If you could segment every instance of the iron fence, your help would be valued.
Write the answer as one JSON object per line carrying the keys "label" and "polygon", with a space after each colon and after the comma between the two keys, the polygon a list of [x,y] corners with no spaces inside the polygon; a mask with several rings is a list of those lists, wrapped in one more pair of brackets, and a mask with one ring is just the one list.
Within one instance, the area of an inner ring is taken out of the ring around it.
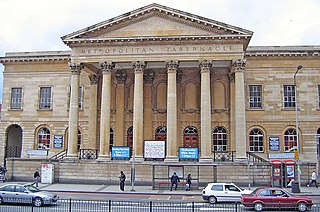
{"label": "iron fence", "polygon": [[[166,202],[162,201],[133,201],[101,200],[87,200],[65,199],[60,199],[51,205],[45,205],[41,207],[35,207],[32,203],[32,199],[14,199],[14,203],[2,203],[0,206],[0,212],[48,212],[46,211],[55,212],[165,212],[169,211],[176,212],[195,212],[210,211],[233,212],[252,211],[253,208],[247,208],[242,205],[243,204],[237,203],[210,204],[205,202],[189,202],[185,201],[181,202],[175,201]],[[264,205],[264,211],[295,211],[297,205],[288,205],[277,203],[272,203],[269,205]],[[307,208],[313,211],[320,211],[318,207]],[[27,202],[30,204],[21,204]],[[290,209],[283,209],[288,207]]]}

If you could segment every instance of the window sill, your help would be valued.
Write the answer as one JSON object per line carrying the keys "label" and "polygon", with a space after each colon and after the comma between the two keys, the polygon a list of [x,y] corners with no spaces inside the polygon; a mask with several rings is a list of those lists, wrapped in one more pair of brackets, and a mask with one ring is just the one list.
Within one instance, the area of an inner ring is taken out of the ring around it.
{"label": "window sill", "polygon": [[[295,111],[297,109],[295,108],[283,108],[280,110],[285,111]],[[300,111],[299,107],[298,110],[299,111]]]}
{"label": "window sill", "polygon": [[14,109],[10,108],[10,109],[7,110],[10,111],[23,111],[22,107],[21,109]]}
{"label": "window sill", "polygon": [[265,111],[265,109],[263,108],[248,108],[245,110],[250,111]]}
{"label": "window sill", "polygon": [[53,109],[51,108],[44,108],[42,109],[38,108],[37,111],[53,111]]}

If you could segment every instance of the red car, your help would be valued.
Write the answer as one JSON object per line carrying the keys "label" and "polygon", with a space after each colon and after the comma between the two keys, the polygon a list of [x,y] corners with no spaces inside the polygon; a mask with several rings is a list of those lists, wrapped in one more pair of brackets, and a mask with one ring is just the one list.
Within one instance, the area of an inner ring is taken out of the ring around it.
{"label": "red car", "polygon": [[265,208],[278,208],[276,209],[285,208],[294,208],[300,211],[306,211],[311,208],[312,204],[312,200],[310,198],[301,196],[296,196],[283,189],[279,188],[269,187],[271,188],[258,188],[254,190],[251,194],[243,194],[241,199],[241,203],[246,207],[253,208],[257,211],[261,211]]}

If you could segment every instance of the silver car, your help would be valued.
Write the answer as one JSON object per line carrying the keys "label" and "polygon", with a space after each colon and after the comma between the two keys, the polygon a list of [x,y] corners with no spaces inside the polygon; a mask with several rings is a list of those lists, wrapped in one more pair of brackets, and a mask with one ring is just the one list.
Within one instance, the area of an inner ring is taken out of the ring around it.
{"label": "silver car", "polygon": [[31,184],[6,184],[0,187],[0,204],[5,203],[23,203],[32,204],[37,207],[39,207],[43,205],[49,205],[57,201],[59,197],[55,194],[48,192],[39,190],[39,189],[35,187]]}

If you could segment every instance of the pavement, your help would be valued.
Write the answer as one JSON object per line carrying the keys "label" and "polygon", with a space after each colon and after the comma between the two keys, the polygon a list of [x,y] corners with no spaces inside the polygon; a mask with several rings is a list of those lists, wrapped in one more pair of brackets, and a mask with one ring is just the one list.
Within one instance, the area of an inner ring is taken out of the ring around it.
{"label": "pavement", "polygon": [[[114,185],[92,184],[69,184],[61,183],[43,184],[39,183],[39,189],[43,190],[55,192],[75,192],[79,193],[83,192],[96,193],[121,193],[144,194],[148,194],[153,195],[159,194],[164,195],[162,194],[173,195],[197,195],[202,196],[202,188],[196,189],[192,189],[191,191],[187,191],[181,187],[176,190],[170,191],[167,186],[160,189],[152,189],[152,186],[138,186],[126,185],[124,192],[120,191],[119,185]],[[320,196],[320,189],[313,187],[306,187],[302,186],[300,189],[300,193],[294,193],[299,195],[314,196]],[[256,188],[251,186],[250,190],[254,190]],[[291,192],[291,188],[285,188],[290,192]],[[249,189],[248,187],[244,187],[242,188]]]}

